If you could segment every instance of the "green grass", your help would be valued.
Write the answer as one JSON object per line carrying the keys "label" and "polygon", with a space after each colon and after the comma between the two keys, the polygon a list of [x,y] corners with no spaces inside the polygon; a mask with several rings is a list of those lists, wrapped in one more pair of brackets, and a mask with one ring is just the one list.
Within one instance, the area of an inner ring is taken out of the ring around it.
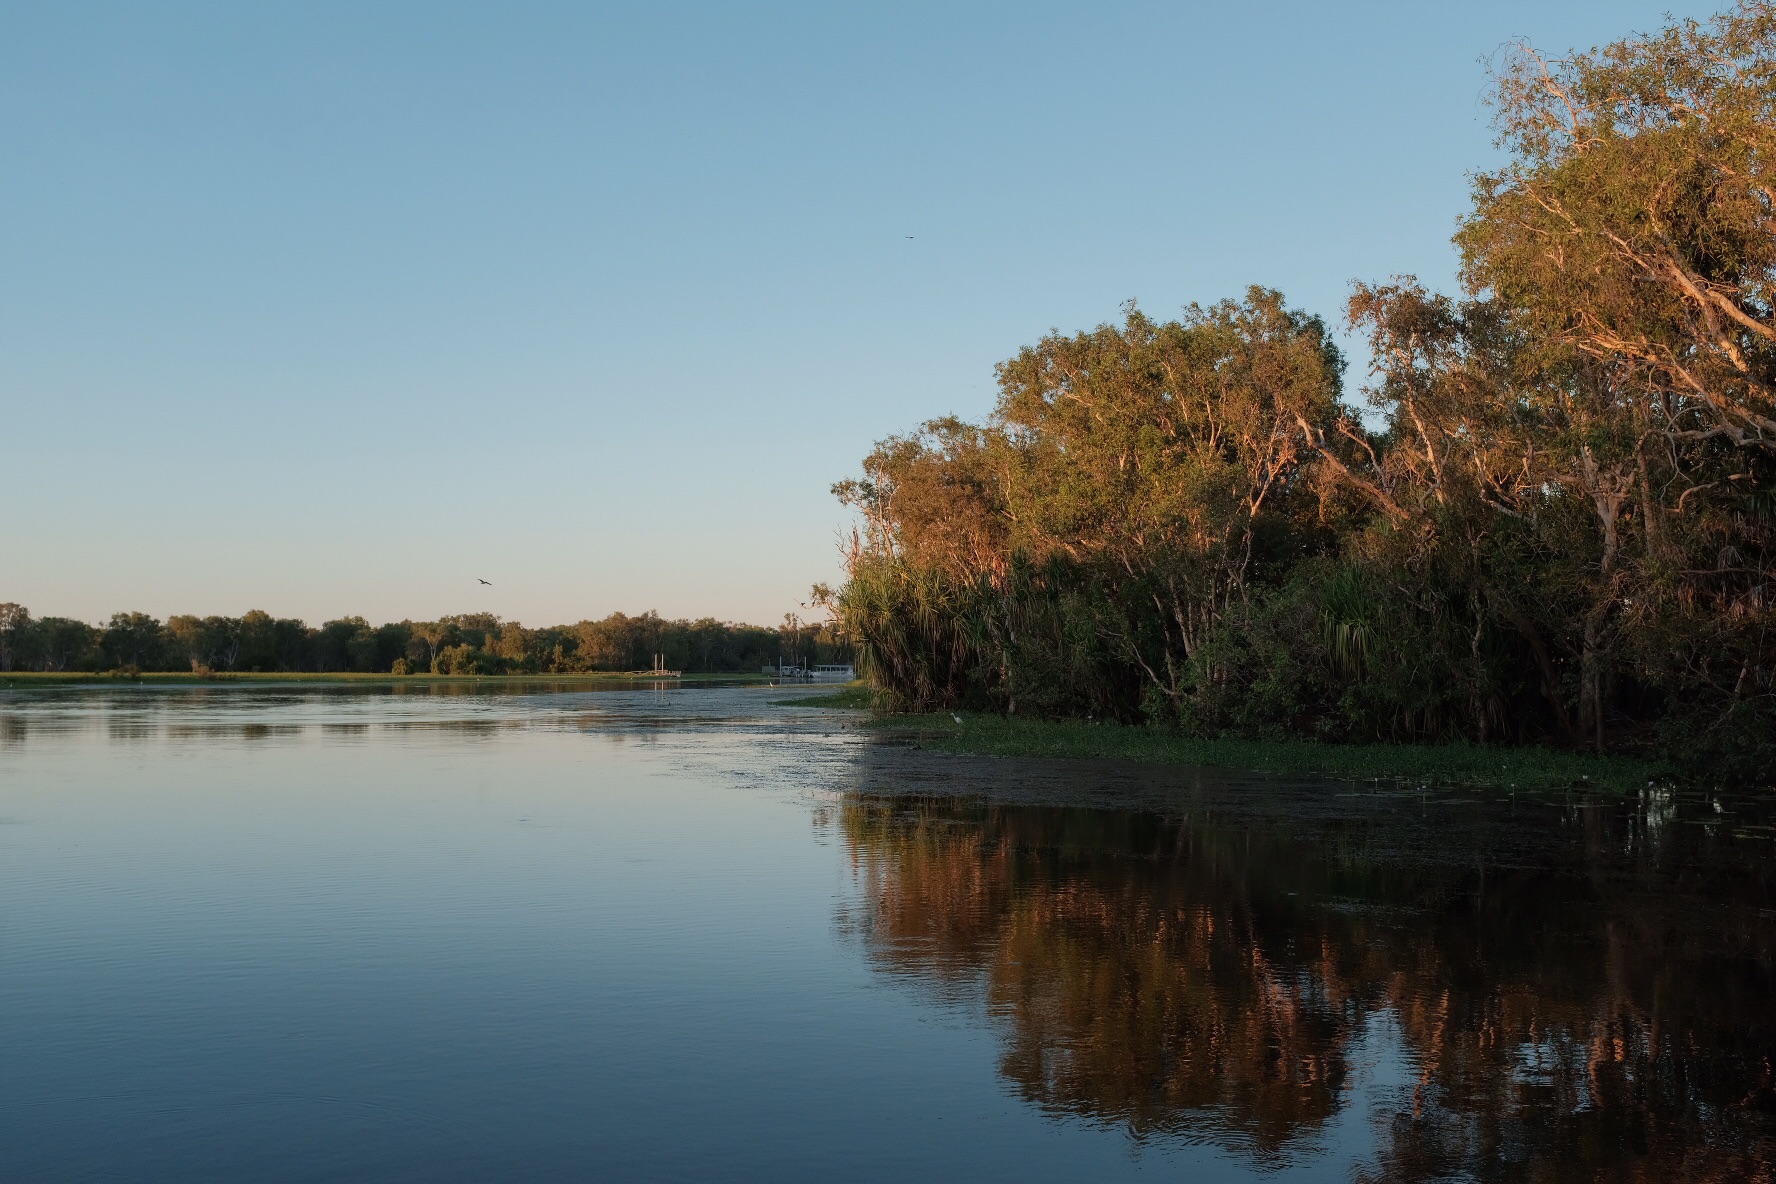
{"label": "green grass", "polygon": [[871,705],[871,697],[869,689],[861,683],[850,683],[830,693],[792,698],[772,700],[774,706],[804,706],[837,709],[868,709]]}
{"label": "green grass", "polygon": [[[329,672],[221,672],[205,674],[182,672],[143,672],[139,674],[78,672],[9,672],[0,675],[0,687],[27,687],[69,685],[115,685],[121,683],[167,684],[282,683],[374,685],[577,683],[640,682],[655,681],[642,674],[619,672],[592,672],[553,674],[481,675],[454,675]],[[675,680],[657,680],[687,683],[728,682],[767,682],[763,675],[739,673],[735,674],[686,674]]]}
{"label": "green grass", "polygon": [[913,730],[920,747],[961,754],[1071,758],[1115,758],[1167,764],[1206,766],[1259,772],[1443,784],[1488,785],[1533,790],[1584,787],[1631,793],[1660,776],[1657,767],[1635,759],[1534,748],[1495,748],[1472,745],[1335,745],[1296,740],[1195,739],[1161,729],[1076,722],[1049,722],[989,716],[945,714],[874,718],[872,726]]}

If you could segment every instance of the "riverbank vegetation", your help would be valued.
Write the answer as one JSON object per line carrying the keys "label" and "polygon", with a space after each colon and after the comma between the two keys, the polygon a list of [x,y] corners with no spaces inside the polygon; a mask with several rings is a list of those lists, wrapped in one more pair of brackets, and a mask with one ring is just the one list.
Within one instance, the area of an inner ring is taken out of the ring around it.
{"label": "riverbank vegetation", "polygon": [[1460,742],[1443,745],[1407,744],[1327,744],[1299,738],[1251,738],[1238,735],[1196,736],[1177,729],[998,716],[938,714],[878,720],[884,725],[908,727],[921,748],[963,754],[1009,757],[1113,759],[1251,772],[1380,781],[1396,786],[1405,784],[1485,786],[1532,791],[1584,788],[1632,794],[1663,780],[1661,771],[1648,762],[1627,756],[1534,747],[1505,748]]}
{"label": "riverbank vegetation", "polygon": [[1022,717],[1150,723],[1188,740],[1219,738],[1532,746],[1648,754],[1717,776],[1769,780],[1776,760],[1776,56],[1776,4],[1746,1],[1706,24],[1686,22],[1558,60],[1519,46],[1496,61],[1491,91],[1505,164],[1472,180],[1472,204],[1456,235],[1463,290],[1439,295],[1408,276],[1355,285],[1344,316],[1370,347],[1366,414],[1346,402],[1343,360],[1325,321],[1264,288],[1160,322],[1130,305],[1120,324],[1045,338],[998,366],[999,402],[984,424],[945,418],[882,442],[837,494],[861,513],[843,588],[828,596],[882,707],[906,713],[958,708]]}
{"label": "riverbank vegetation", "polygon": [[[1384,781],[1391,784],[1464,785],[1540,791],[1581,788],[1631,794],[1669,781],[1672,771],[1631,756],[1535,747],[1502,748],[1461,742],[1450,744],[1328,744],[1300,738],[1251,738],[1237,735],[1195,736],[1173,728],[1122,725],[1114,722],[935,712],[919,715],[870,715],[867,725],[907,736],[920,748],[949,753],[1005,757],[1121,760],[1266,773]],[[852,684],[833,692],[773,700],[773,705],[863,711],[872,707],[874,696],[868,686]]]}
{"label": "riverbank vegetation", "polygon": [[838,689],[816,694],[808,694],[771,701],[774,706],[812,707],[845,710],[866,710],[874,705],[874,695],[866,685],[852,683]]}
{"label": "riverbank vegetation", "polygon": [[142,613],[117,613],[101,626],[56,616],[34,618],[24,606],[0,603],[0,673],[70,674],[180,672],[188,677],[254,673],[298,673],[462,676],[569,675],[650,670],[658,662],[668,669],[699,674],[756,674],[764,664],[849,662],[850,650],[829,625],[808,624],[789,617],[778,629],[705,620],[666,620],[653,611],[637,616],[616,613],[597,621],[533,629],[483,613],[371,626],[363,617],[345,617],[315,627],[255,610],[240,617],[178,615],[163,621]]}

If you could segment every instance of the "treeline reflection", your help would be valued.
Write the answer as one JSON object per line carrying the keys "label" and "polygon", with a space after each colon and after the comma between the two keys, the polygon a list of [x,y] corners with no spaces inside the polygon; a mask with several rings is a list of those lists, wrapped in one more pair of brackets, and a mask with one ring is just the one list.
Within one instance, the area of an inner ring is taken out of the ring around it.
{"label": "treeline reflection", "polygon": [[1370,1160],[1377,1179],[1770,1179],[1776,1150],[1770,878],[1754,863],[1740,865],[1725,885],[1669,851],[1624,856],[1610,834],[1579,834],[1571,868],[1464,865],[1403,866],[1386,858],[1380,838],[1349,834],[1337,843],[1111,811],[849,797],[837,817],[862,889],[860,907],[845,916],[881,969],[984,1001],[1003,1031],[1002,1074],[1027,1101],[1055,1112],[1122,1126],[1140,1139],[1175,1134],[1210,1140],[1269,1164],[1315,1154],[1329,1123],[1355,1096],[1349,1088],[1372,1031],[1396,1032],[1404,1080],[1381,1093]]}

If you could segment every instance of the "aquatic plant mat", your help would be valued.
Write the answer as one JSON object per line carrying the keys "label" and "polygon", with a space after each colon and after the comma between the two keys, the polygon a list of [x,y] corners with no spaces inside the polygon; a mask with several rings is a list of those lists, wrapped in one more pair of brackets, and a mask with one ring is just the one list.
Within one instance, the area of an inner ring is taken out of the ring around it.
{"label": "aquatic plant mat", "polygon": [[871,693],[868,688],[860,684],[848,684],[837,690],[825,693],[804,695],[797,697],[772,700],[772,705],[780,706],[817,707],[839,709],[868,709],[871,705]]}
{"label": "aquatic plant mat", "polygon": [[[1667,778],[1665,769],[1637,759],[1534,748],[1497,748],[1472,745],[1333,745],[1291,740],[1195,739],[1161,729],[1079,722],[1022,720],[994,716],[944,714],[871,718],[869,726],[900,731],[919,747],[942,752],[1005,757],[1104,758],[1364,780],[1479,785],[1535,790],[1585,787],[1630,793]],[[842,703],[821,703],[810,696],[797,705],[848,706]]]}

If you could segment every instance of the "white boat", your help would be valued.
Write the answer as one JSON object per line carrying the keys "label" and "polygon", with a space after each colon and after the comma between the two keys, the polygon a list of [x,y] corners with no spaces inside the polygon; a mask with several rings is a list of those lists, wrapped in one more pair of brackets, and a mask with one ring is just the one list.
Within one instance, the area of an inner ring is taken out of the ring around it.
{"label": "white boat", "polygon": [[850,664],[833,664],[808,667],[781,665],[761,667],[761,672],[783,682],[850,682],[856,679],[855,666]]}

